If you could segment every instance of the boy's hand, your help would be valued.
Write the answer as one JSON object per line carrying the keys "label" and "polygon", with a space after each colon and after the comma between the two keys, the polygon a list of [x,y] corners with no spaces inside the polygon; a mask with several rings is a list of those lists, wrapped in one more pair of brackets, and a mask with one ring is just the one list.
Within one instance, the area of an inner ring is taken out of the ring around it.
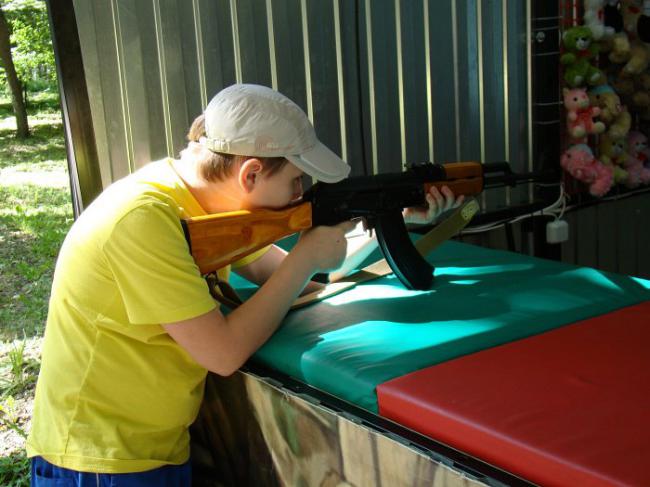
{"label": "boy's hand", "polygon": [[345,235],[356,227],[355,223],[351,221],[346,221],[334,226],[319,226],[306,231],[302,233],[298,242],[291,253],[297,253],[312,264],[315,272],[326,272],[340,267],[346,257],[347,241]]}
{"label": "boy's hand", "polygon": [[454,194],[447,186],[443,186],[441,192],[433,185],[426,197],[428,208],[413,207],[404,209],[403,213],[404,219],[406,224],[428,224],[432,223],[444,212],[451,209],[456,208],[462,204],[464,200],[464,194],[456,198]]}

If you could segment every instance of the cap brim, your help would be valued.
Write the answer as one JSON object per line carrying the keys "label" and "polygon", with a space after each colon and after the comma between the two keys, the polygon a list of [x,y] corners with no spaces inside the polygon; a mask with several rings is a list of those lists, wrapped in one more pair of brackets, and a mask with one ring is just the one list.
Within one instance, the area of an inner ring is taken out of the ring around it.
{"label": "cap brim", "polygon": [[285,156],[288,160],[307,174],[320,181],[331,183],[337,182],[347,177],[350,171],[350,166],[338,156],[324,145],[318,141],[314,148],[309,151],[299,155]]}

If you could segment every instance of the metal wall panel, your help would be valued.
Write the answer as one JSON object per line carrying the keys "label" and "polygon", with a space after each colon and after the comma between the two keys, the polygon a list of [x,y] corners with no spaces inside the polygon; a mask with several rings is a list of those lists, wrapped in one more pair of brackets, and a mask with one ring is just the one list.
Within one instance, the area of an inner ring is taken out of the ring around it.
{"label": "metal wall panel", "polygon": [[[598,241],[592,237],[598,234],[597,208],[593,207],[588,207],[581,211],[576,221],[575,230],[576,241],[575,263],[579,265],[590,266],[598,262]],[[593,238],[584,238],[588,236]]]}
{"label": "metal wall panel", "polygon": [[635,211],[636,227],[636,231],[635,240],[637,244],[637,270],[636,275],[650,279],[650,227],[647,222],[650,222],[650,196],[644,195],[642,202],[637,202]]}
{"label": "metal wall panel", "polygon": [[596,205],[568,213],[566,218],[570,225],[571,232],[569,241],[561,245],[563,261],[598,268],[604,270],[646,278],[650,278],[650,255],[648,251],[650,243],[650,228],[648,224],[650,213],[650,193],[637,194],[618,200],[602,202]]}
{"label": "metal wall panel", "polygon": [[[533,169],[532,143],[531,0],[154,0],[74,0],[103,186],[156,158],[179,155],[188,126],[217,91],[237,81],[270,85],[294,99],[310,116],[322,140],[352,165],[352,175],[401,170],[403,163],[429,160],[437,162],[472,159],[486,161],[509,160],[515,172]],[[646,195],[569,214],[573,239],[561,246],[565,261],[639,275],[650,275],[648,213]],[[486,191],[481,202],[485,208],[501,207],[529,200],[529,187]],[[505,246],[502,233],[471,237],[487,246]],[[515,231],[517,251],[530,251],[530,237]]]}
{"label": "metal wall panel", "polygon": [[637,265],[638,261],[638,244],[640,232],[647,232],[647,222],[637,220],[640,214],[639,210],[638,202],[631,198],[627,198],[617,203],[617,208],[619,219],[619,231],[616,236],[619,253],[617,272],[629,275],[636,275],[640,273]]}
{"label": "metal wall panel", "polygon": [[[75,5],[92,104],[104,184],[123,176],[153,159],[179,153],[189,124],[219,89],[235,82],[250,82],[272,86],[295,100],[310,116],[322,140],[353,166],[353,174],[399,171],[406,161],[507,160],[511,154],[514,169],[526,169],[528,136],[527,103],[526,10],[517,2],[477,0],[467,2],[423,0],[152,0],[133,2],[125,0],[76,1]],[[489,196],[492,205],[506,205],[506,195]]]}
{"label": "metal wall panel", "polygon": [[566,213],[563,218],[569,225],[569,238],[566,242],[559,244],[561,249],[560,251],[563,261],[572,263],[575,262],[575,231],[576,227],[575,223],[576,219],[576,215],[575,211],[570,213]]}
{"label": "metal wall panel", "polygon": [[[597,263],[598,267],[604,270],[615,272],[617,271],[618,239],[617,235],[619,235],[618,227],[617,208],[616,204],[599,205],[596,210],[597,228],[597,239],[591,244],[597,246]],[[574,243],[578,240],[587,240],[578,234],[573,236]],[[577,218],[582,219],[582,212],[578,212]],[[574,256],[572,262],[576,262]],[[574,231],[578,228],[574,226]]]}
{"label": "metal wall panel", "polygon": [[458,95],[457,84],[458,74],[456,58],[457,54],[457,46],[455,40],[457,25],[456,2],[427,2],[429,16],[424,18],[428,33],[428,56],[426,60],[429,68],[426,74],[428,88],[431,92],[429,107],[429,121],[432,125],[432,130],[427,132],[434,150],[432,158],[433,162],[441,162],[458,160],[460,156],[460,149],[458,145],[459,123],[457,116]]}
{"label": "metal wall panel", "polygon": [[359,67],[361,57],[360,40],[363,36],[359,30],[361,8],[358,2],[333,0],[332,5],[338,14],[337,18],[339,22],[334,27],[339,33],[341,59],[336,68],[339,73],[339,104],[342,130],[346,133],[342,137],[345,149],[342,153],[342,157],[352,165],[352,175],[359,175],[369,173],[368,155],[366,146],[363,142],[363,128],[364,118],[362,114],[367,110],[363,104],[362,89],[362,78]]}
{"label": "metal wall panel", "polygon": [[99,57],[97,47],[97,39],[94,20],[94,5],[90,2],[79,2],[75,8],[76,17],[86,19],[78,24],[79,37],[85,40],[86,44],[83,49],[83,60],[89,100],[91,108],[94,132],[96,137],[96,143],[98,158],[102,162],[100,166],[101,186],[106,187],[113,179],[110,173],[110,153],[108,145],[106,119],[103,115],[105,110],[103,92],[101,88],[101,74]]}

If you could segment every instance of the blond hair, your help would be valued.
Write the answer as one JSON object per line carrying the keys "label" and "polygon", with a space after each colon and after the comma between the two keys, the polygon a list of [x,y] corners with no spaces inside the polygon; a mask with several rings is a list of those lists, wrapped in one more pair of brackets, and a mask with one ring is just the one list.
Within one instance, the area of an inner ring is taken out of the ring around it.
{"label": "blond hair", "polygon": [[206,136],[204,115],[200,114],[193,122],[186,136],[189,142],[188,148],[181,152],[191,151],[195,157],[199,157],[198,161],[199,175],[204,179],[208,181],[222,180],[229,176],[232,172],[233,168],[237,167],[239,163],[251,157],[255,157],[261,161],[263,168],[263,175],[270,176],[281,170],[288,161],[283,157],[265,157],[237,155],[201,150],[203,147],[200,143],[200,139]]}

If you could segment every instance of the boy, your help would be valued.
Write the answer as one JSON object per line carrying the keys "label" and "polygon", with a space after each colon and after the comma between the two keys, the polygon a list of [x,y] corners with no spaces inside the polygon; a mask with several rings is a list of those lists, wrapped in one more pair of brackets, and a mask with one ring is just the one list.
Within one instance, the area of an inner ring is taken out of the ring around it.
{"label": "boy", "polygon": [[[150,164],[106,189],[76,221],[63,244],[56,266],[43,349],[42,365],[36,392],[32,429],[26,448],[32,460],[32,486],[69,485],[181,486],[190,484],[188,428],[196,416],[202,397],[204,380],[208,370],[225,376],[234,373],[274,332],[294,299],[304,290],[319,286],[309,281],[315,273],[339,269],[346,255],[346,235],[355,225],[348,221],[333,227],[318,227],[305,232],[289,254],[272,245],[232,265],[238,273],[262,286],[248,301],[225,317],[216,306],[190,254],[180,224],[180,218],[243,209],[282,208],[301,197],[303,173],[329,183],[347,177],[349,166],[317,140],[313,127],[300,107],[276,91],[256,85],[233,85],[217,94],[189,131],[190,142],[178,160],[167,159]],[[409,210],[404,214],[407,221],[430,221],[441,211],[459,203],[448,190],[443,198],[437,191],[428,196],[429,208],[423,211]],[[371,242],[349,266],[373,250]],[[227,279],[230,268],[220,270],[220,279]]]}

